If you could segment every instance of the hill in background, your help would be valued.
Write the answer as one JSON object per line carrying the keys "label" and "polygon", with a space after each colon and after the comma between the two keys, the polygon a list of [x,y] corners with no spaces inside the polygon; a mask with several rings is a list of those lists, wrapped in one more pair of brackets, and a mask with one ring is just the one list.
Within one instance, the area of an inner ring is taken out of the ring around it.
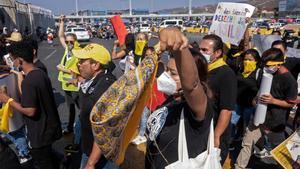
{"label": "hill in background", "polygon": [[[252,5],[258,8],[258,10],[262,10],[273,11],[275,7],[276,9],[278,6],[279,0],[267,0],[263,1],[259,0],[247,0],[245,1],[241,1],[241,3],[247,3]],[[217,6],[217,4],[213,4],[215,5],[207,5],[200,7],[192,7],[193,13],[214,13]],[[158,11],[158,13],[163,14],[184,14],[188,13],[188,7],[184,7],[186,8],[178,8],[166,9]]]}

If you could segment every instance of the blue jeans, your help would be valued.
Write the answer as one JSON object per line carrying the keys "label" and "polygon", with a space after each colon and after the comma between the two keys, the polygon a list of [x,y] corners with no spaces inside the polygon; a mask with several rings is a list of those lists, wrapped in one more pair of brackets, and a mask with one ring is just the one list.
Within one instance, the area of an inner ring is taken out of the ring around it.
{"label": "blue jeans", "polygon": [[140,120],[139,135],[140,136],[144,136],[146,131],[148,117],[150,116],[150,111],[146,106],[143,111],[141,120]]}
{"label": "blue jeans", "polygon": [[19,129],[15,131],[11,132],[7,134],[1,133],[1,135],[2,135],[11,141],[16,147],[18,151],[18,155],[21,157],[24,157],[29,156],[29,149],[25,135],[25,128],[24,126]]}
{"label": "blue jeans", "polygon": [[[88,160],[88,156],[84,153],[83,152],[80,166],[80,169],[84,169],[87,164]],[[120,169],[120,168],[111,162],[109,161],[107,161],[106,165],[102,168],[105,169]]]}
{"label": "blue jeans", "polygon": [[78,144],[80,144],[81,136],[81,123],[79,118],[78,118],[75,123],[74,130],[74,144],[80,145]]}
{"label": "blue jeans", "polygon": [[236,107],[236,111],[238,115],[240,115],[244,123],[244,127],[247,127],[249,124],[251,117],[252,116],[253,116],[255,112],[255,108],[253,107],[246,107],[238,105]]}

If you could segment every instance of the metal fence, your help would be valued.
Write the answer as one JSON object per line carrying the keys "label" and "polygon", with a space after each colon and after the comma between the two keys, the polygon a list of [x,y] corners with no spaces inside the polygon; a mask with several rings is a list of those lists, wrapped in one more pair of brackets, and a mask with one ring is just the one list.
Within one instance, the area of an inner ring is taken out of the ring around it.
{"label": "metal fence", "polygon": [[46,28],[49,27],[54,27],[55,22],[53,16],[52,11],[41,7],[30,4],[25,4],[18,2],[14,0],[1,0],[0,3],[0,29],[2,30],[3,27],[7,27],[9,31],[10,30],[14,29],[12,28],[17,28],[20,32],[24,33],[26,32],[30,34],[35,34],[38,27]]}

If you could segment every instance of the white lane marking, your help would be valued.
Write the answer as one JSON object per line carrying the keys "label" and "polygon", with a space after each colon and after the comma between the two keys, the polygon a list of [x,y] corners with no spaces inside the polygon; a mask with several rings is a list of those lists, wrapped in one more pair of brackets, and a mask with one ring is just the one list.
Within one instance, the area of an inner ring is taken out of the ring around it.
{"label": "white lane marking", "polygon": [[47,60],[54,55],[57,51],[58,50],[55,50],[47,56],[44,60]]}

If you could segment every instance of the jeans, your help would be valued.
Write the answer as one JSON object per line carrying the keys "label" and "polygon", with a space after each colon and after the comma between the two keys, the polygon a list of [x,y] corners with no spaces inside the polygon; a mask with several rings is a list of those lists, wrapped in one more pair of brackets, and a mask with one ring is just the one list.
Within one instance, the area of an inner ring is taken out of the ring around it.
{"label": "jeans", "polygon": [[79,118],[78,118],[75,123],[74,132],[74,144],[80,145],[78,144],[80,144],[81,136],[81,123]]}
{"label": "jeans", "polygon": [[[244,135],[245,130],[246,132],[246,127],[248,126],[251,119],[252,119],[255,112],[255,108],[253,107],[248,107],[237,105],[235,106],[236,116],[240,116],[240,118],[238,122],[237,120],[235,124],[231,123],[232,129],[232,134],[231,134],[233,138],[238,138]],[[231,116],[234,117],[234,114]]]}
{"label": "jeans", "polygon": [[18,155],[21,157],[24,157],[29,156],[29,149],[25,135],[25,130],[24,125],[23,127],[15,131],[11,132],[7,134],[2,133],[2,135],[11,141],[16,147],[18,151]]}
{"label": "jeans", "polygon": [[[88,156],[84,153],[83,152],[80,166],[80,169],[84,169],[87,164],[88,160]],[[109,161],[107,161],[107,162],[103,168],[104,169],[120,169],[120,168],[111,162]],[[97,169],[96,167],[95,169]]]}
{"label": "jeans", "polygon": [[150,116],[150,111],[146,106],[143,111],[141,120],[140,120],[139,135],[140,136],[144,136],[144,135],[146,131],[148,117]]}
{"label": "jeans", "polygon": [[238,105],[236,107],[236,111],[238,115],[240,115],[242,119],[244,124],[244,128],[246,128],[248,126],[252,116],[253,116],[255,112],[255,108],[253,107],[246,107]]}

